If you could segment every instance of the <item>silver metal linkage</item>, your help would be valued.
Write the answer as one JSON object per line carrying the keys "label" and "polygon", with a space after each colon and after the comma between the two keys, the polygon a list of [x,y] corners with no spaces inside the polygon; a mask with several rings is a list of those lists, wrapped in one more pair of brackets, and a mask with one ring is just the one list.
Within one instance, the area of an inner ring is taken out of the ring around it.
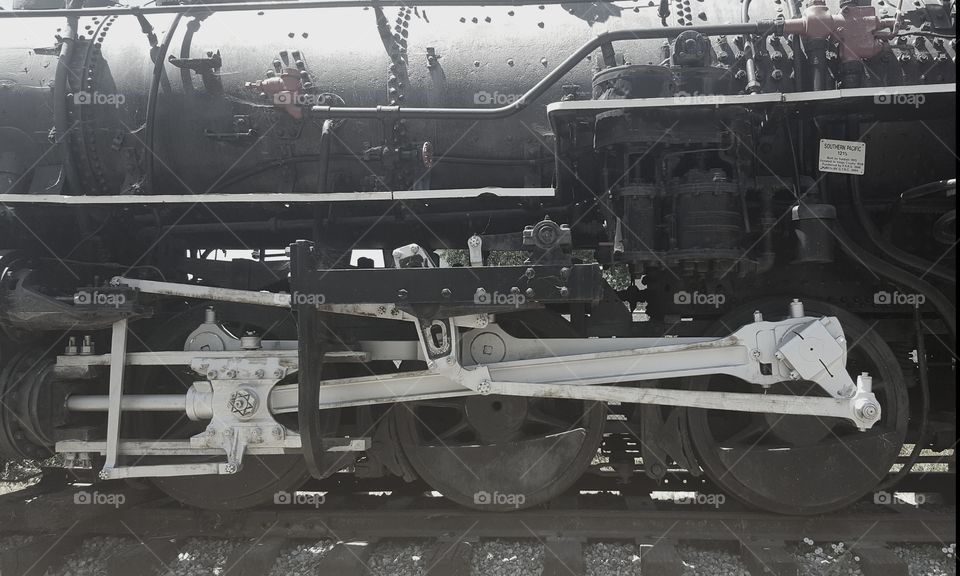
{"label": "silver metal linkage", "polygon": [[[359,351],[341,353],[327,361],[368,361],[372,359],[426,359],[428,370],[325,381],[318,409],[491,394],[678,406],[695,408],[844,418],[865,431],[881,418],[881,407],[873,393],[871,376],[863,373],[854,381],[846,371],[846,339],[836,317],[806,317],[801,301],[794,300],[788,307],[789,317],[780,321],[766,321],[758,313],[751,323],[722,338],[516,339],[487,318],[464,317],[471,330],[460,335],[457,319],[417,321],[419,342],[366,342]],[[206,345],[197,350],[126,354],[126,321],[114,325],[113,346],[108,356],[63,356],[57,368],[72,369],[83,365],[110,364],[110,392],[108,396],[75,395],[67,399],[68,410],[108,412],[107,442],[58,442],[57,450],[72,456],[101,452],[107,455],[104,478],[165,475],[235,473],[242,465],[244,454],[280,454],[300,451],[300,438],[275,421],[275,415],[297,411],[297,384],[277,384],[299,368],[294,342],[258,342],[260,349],[245,349],[214,328],[212,312],[201,334],[215,334],[225,350],[211,350]],[[183,411],[190,419],[210,421],[205,431],[186,441],[144,448],[146,443],[119,439],[119,417],[125,411]],[[124,367],[129,364],[158,365],[189,365],[199,378],[185,395],[123,395]],[[732,376],[761,387],[755,394],[642,386],[644,382],[719,374]],[[226,462],[198,465],[118,467],[118,455],[150,451],[159,455],[224,453]],[[814,382],[827,396],[799,396],[767,393],[767,387],[790,380]],[[368,446],[366,438],[348,442],[332,442],[330,450],[361,450]]]}

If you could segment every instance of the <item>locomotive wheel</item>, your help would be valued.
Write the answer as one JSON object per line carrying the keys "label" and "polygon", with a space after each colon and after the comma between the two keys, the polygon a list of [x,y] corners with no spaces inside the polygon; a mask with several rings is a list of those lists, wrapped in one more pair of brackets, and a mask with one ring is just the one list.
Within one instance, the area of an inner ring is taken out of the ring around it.
{"label": "locomotive wheel", "polygon": [[601,403],[491,395],[470,397],[465,399],[423,401],[396,407],[398,435],[406,457],[419,476],[444,496],[465,506],[485,510],[510,510],[535,506],[551,500],[569,488],[589,467],[601,443],[606,410]]}
{"label": "locomotive wheel", "polygon": [[[303,457],[299,455],[248,456],[244,457],[240,471],[232,475],[177,476],[151,479],[153,483],[162,491],[178,501],[192,507],[216,510],[232,510],[243,509],[274,502],[277,492],[293,492],[305,483],[309,476]],[[295,333],[289,334],[293,322],[277,319],[271,310],[262,318],[247,306],[216,305],[218,320],[237,334],[248,328],[258,328],[266,338],[285,339],[296,338]],[[202,321],[205,306],[190,309],[155,328],[145,341],[148,348],[158,350],[182,349],[187,337]],[[185,392],[195,379],[195,375],[186,367],[151,367],[144,369],[145,375],[134,380],[142,383],[143,391],[158,392],[157,386],[164,386],[163,391]],[[149,423],[141,419],[140,433],[162,432],[164,438],[187,438],[202,431],[206,427],[206,422],[191,422],[180,414],[175,420],[159,415],[148,415],[154,417]],[[222,455],[214,458],[197,457],[181,460],[192,463],[223,460]],[[169,463],[169,461],[144,458],[142,463]]]}
{"label": "locomotive wheel", "polygon": [[[905,437],[908,420],[908,403],[905,380],[893,351],[872,328],[854,315],[826,303],[805,300],[807,315],[829,315],[839,318],[849,345],[847,370],[854,376],[865,371],[873,375],[873,390],[882,407],[882,418],[872,429],[861,432],[844,419],[692,409],[687,411],[691,442],[706,475],[725,492],[750,506],[779,513],[799,515],[824,513],[845,507],[863,497],[885,478],[897,458]],[[744,307],[725,316],[714,331],[717,335],[729,333],[729,329],[747,323],[756,309],[773,318],[786,300],[771,301],[756,306]],[[757,387],[727,375],[690,379],[693,389],[758,393]],[[825,395],[813,382],[783,382],[772,387],[771,392],[801,395]]]}
{"label": "locomotive wheel", "polygon": [[214,510],[239,510],[273,502],[279,492],[293,492],[303,485],[309,476],[302,456],[285,455],[257,456],[245,455],[241,471],[232,475],[211,475],[157,478],[152,481],[159,489],[176,500],[192,507]]}
{"label": "locomotive wheel", "polygon": [[53,455],[53,440],[50,436],[54,427],[51,394],[54,360],[37,351],[29,350],[15,351],[4,349],[5,356],[0,367],[0,455],[12,459],[42,460]]}
{"label": "locomotive wheel", "polygon": [[[560,495],[576,482],[589,467],[600,446],[607,409],[602,403],[573,400],[544,399],[491,395],[454,399],[432,400],[395,406],[399,441],[412,467],[423,480],[446,497],[464,506],[484,510],[512,510],[540,505]],[[518,336],[543,336],[548,331],[553,337],[564,336],[570,325],[544,313],[504,315]]]}

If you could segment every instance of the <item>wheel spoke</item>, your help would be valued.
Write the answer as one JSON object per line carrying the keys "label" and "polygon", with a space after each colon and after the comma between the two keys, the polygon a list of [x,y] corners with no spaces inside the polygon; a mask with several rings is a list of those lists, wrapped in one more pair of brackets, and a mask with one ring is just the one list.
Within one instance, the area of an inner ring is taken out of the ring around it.
{"label": "wheel spoke", "polygon": [[470,429],[468,422],[464,419],[452,427],[438,435],[434,434],[434,437],[441,442],[451,439],[456,438],[457,436]]}
{"label": "wheel spoke", "polygon": [[454,409],[462,412],[463,404],[462,400],[454,399],[444,400],[446,399],[429,399],[427,400],[417,401],[417,407],[439,408],[448,409]]}
{"label": "wheel spoke", "polygon": [[532,409],[528,414],[528,421],[531,422],[547,425],[553,429],[565,431],[577,427],[577,423],[572,423],[557,416],[547,414],[539,409]]}
{"label": "wheel spoke", "polygon": [[748,444],[752,444],[762,437],[769,429],[763,423],[757,422],[753,422],[720,443],[724,447],[728,447],[732,445]]}

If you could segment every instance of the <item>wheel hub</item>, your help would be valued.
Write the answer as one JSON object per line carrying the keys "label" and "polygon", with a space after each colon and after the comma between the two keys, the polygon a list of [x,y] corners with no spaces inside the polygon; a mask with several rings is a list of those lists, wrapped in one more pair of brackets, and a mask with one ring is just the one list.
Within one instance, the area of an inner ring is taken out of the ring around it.
{"label": "wheel hub", "polygon": [[494,395],[490,396],[475,396],[468,399],[465,404],[465,414],[467,421],[477,434],[481,442],[485,444],[493,444],[507,442],[517,438],[527,418],[528,406],[527,399],[522,397]]}

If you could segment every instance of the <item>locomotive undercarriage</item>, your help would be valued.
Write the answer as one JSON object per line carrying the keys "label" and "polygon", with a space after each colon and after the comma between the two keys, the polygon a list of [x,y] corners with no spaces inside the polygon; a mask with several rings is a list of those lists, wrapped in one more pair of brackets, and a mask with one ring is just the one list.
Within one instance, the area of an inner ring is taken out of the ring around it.
{"label": "locomotive undercarriage", "polygon": [[[373,7],[389,60],[388,104],[356,90],[320,88],[326,80],[304,51],[280,51],[263,79],[244,71],[244,96],[220,100],[235,82],[219,68],[233,56],[226,50],[195,59],[189,45],[219,21],[205,16],[190,22],[178,56],[165,57],[180,17],[157,46],[144,130],[133,130],[92,106],[60,110],[84,129],[60,135],[73,166],[57,166],[23,146],[0,147],[0,307],[0,458],[62,456],[65,467],[105,479],[144,477],[190,505],[235,508],[256,505],[298,488],[309,476],[418,479],[456,502],[490,511],[546,504],[585,475],[626,483],[641,474],[661,483],[679,473],[702,476],[752,506],[788,513],[818,513],[842,507],[906,474],[891,472],[904,444],[945,449],[955,441],[954,390],[954,168],[954,43],[902,43],[890,18],[874,18],[863,3],[843,2],[847,28],[871,27],[868,45],[835,41],[817,1],[807,15],[720,27],[643,28],[603,32],[554,63],[544,56],[530,85],[495,108],[438,107],[441,91],[414,92],[421,63],[433,83],[457,71],[456,51],[428,47],[422,63],[407,55],[426,14],[400,7],[395,47],[381,6]],[[69,65],[84,73],[67,88],[97,91],[109,84],[109,16],[92,24],[99,37],[77,40]],[[824,153],[821,141],[866,146],[866,159],[843,160]],[[467,137],[446,127],[470,122],[503,128],[507,137]],[[591,88],[559,82],[593,56]],[[163,131],[164,123],[199,130],[196,141],[178,142]],[[198,156],[196,181],[179,177],[172,167]],[[365,257],[350,266],[351,249],[382,251],[381,268]],[[624,46],[662,37],[664,45],[632,54]],[[212,260],[227,249],[253,251],[253,259]],[[924,160],[898,168],[905,147]],[[502,120],[516,116],[524,131],[509,132]],[[77,222],[76,238],[62,232],[63,222]],[[914,26],[937,11],[910,13]],[[251,89],[274,104],[249,102]],[[436,250],[459,261],[438,265]],[[531,112],[543,98],[545,119]],[[471,57],[468,72],[488,65]]]}

